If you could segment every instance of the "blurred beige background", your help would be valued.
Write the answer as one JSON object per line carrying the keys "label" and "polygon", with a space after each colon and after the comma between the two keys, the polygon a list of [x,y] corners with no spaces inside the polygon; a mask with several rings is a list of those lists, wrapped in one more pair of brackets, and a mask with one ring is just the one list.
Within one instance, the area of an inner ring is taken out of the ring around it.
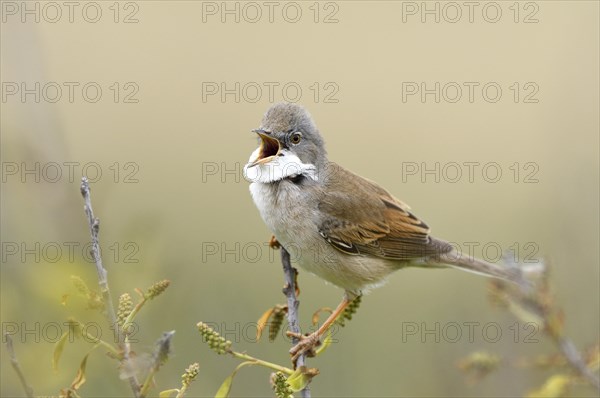
{"label": "blurred beige background", "polygon": [[[162,331],[175,329],[174,355],[157,376],[158,391],[176,387],[184,367],[198,360],[201,373],[189,396],[212,396],[238,361],[216,355],[203,344],[194,324],[201,320],[218,324],[239,350],[286,365],[288,341],[252,342],[253,324],[266,308],[284,301],[278,253],[272,256],[263,244],[270,236],[251,200],[241,169],[257,142],[250,132],[271,102],[295,98],[309,109],[325,137],[331,159],[383,185],[429,223],[435,235],[464,245],[477,241],[477,256],[485,245],[548,257],[552,266],[552,283],[566,315],[566,331],[580,348],[596,342],[599,334],[599,158],[598,2],[553,1],[497,3],[502,13],[498,18],[487,2],[477,3],[471,22],[465,5],[460,19],[446,3],[427,2],[427,8],[439,11],[439,22],[421,9],[421,2],[359,1],[276,3],[271,22],[264,3],[139,1],[126,3],[77,3],[70,23],[67,7],[61,6],[62,18],[44,3],[27,2],[28,7],[39,10],[39,22],[21,8],[24,3],[3,1],[1,41],[2,226],[1,315],[3,329],[17,325],[15,344],[23,369],[38,395],[55,394],[70,383],[88,346],[80,342],[67,346],[57,374],[50,369],[53,346],[47,325],[75,316],[82,321],[104,323],[78,299],[68,277],[78,274],[94,287],[95,268],[81,259],[89,237],[78,188],[82,170],[103,172],[92,185],[94,209],[101,222],[101,240],[114,296],[148,286],[158,279],[171,279],[172,287],[140,313],[137,352],[149,352]],[[556,352],[540,331],[537,343],[525,343],[522,334],[515,340],[512,328],[517,319],[488,303],[485,279],[456,271],[408,270],[396,273],[385,286],[369,295],[350,324],[335,335],[339,342],[309,364],[322,371],[312,384],[315,396],[518,396],[541,385],[551,372],[513,367],[521,358]],[[98,350],[88,360],[88,382],[80,392],[85,396],[129,396],[128,384],[118,380],[116,365]],[[336,305],[342,292],[305,273],[301,273],[301,315],[306,328],[315,308]],[[454,343],[420,333],[455,322],[498,323],[503,335],[493,344],[477,329],[473,342],[464,335]],[[472,386],[454,364],[477,349],[503,356],[500,369]],[[269,396],[268,371],[257,367],[241,370],[232,389],[235,396]],[[2,350],[2,396],[22,396],[22,390]],[[465,174],[453,183],[449,167],[478,161],[472,183]],[[433,95],[408,95],[407,90],[424,82],[429,90],[440,84],[438,104]],[[494,162],[503,174],[492,184],[481,167]],[[440,162],[439,181],[422,171]],[[417,336],[403,334],[408,324],[420,327]],[[580,387],[573,394],[593,396],[591,389]],[[100,87],[103,96],[94,104],[94,87]],[[462,96],[454,103],[456,86],[462,87]],[[503,92],[496,102],[491,101],[498,86]],[[23,96],[22,82],[35,93]],[[60,305],[63,294],[70,294],[66,306]],[[67,245],[75,246],[73,258],[69,258]],[[492,88],[483,95],[482,87],[492,81]],[[465,81],[474,87],[472,102]],[[103,14],[93,22],[97,7]],[[406,174],[416,164],[417,174]]]}

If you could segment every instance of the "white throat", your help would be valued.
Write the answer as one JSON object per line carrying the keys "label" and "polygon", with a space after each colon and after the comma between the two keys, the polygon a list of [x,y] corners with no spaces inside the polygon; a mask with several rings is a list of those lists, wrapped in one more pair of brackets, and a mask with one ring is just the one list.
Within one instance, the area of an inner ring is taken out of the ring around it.
{"label": "white throat", "polygon": [[295,177],[301,175],[308,177],[314,180],[318,180],[316,165],[304,163],[293,153],[286,149],[281,150],[280,154],[269,162],[252,166],[250,165],[255,162],[259,155],[260,148],[257,148],[251,155],[248,162],[244,167],[243,172],[244,178],[250,182],[270,183],[282,180],[286,178]]}

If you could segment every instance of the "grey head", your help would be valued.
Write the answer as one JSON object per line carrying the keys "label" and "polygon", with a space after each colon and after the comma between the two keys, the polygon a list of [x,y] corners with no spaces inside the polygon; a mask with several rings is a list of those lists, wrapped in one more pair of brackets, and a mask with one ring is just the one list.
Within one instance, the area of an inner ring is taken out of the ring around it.
{"label": "grey head", "polygon": [[253,131],[261,137],[261,145],[257,162],[262,162],[274,156],[294,155],[304,164],[314,165],[318,169],[325,165],[327,161],[326,152],[323,140],[310,114],[302,106],[292,103],[277,103],[270,107],[264,115],[259,129]]}

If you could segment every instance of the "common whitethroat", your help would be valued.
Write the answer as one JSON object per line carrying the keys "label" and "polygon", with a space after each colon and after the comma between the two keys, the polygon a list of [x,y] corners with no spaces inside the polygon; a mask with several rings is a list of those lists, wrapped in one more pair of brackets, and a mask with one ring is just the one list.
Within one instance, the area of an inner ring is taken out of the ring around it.
{"label": "common whitethroat", "polygon": [[412,213],[409,207],[374,182],[357,175],[337,164],[328,160],[322,136],[308,112],[297,104],[282,103],[271,106],[266,112],[258,129],[252,130],[260,137],[260,146],[253,152],[244,168],[245,179],[251,181],[250,192],[262,218],[279,243],[294,255],[295,260],[300,267],[343,289],[345,293],[342,302],[318,330],[308,336],[292,335],[301,341],[290,350],[294,360],[302,353],[311,349],[351,301],[366,290],[378,286],[394,271],[411,266],[429,268],[452,267],[514,282],[521,283],[521,274],[516,267],[502,267],[459,253],[449,243],[431,236],[429,227]]}

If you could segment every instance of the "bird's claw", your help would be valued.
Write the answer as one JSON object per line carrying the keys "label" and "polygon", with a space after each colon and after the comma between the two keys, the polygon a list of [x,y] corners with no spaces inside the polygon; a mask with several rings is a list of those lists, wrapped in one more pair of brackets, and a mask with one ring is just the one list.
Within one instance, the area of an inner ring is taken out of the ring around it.
{"label": "bird's claw", "polygon": [[305,335],[298,333],[287,331],[286,333],[288,337],[296,338],[300,341],[290,349],[289,352],[292,357],[292,361],[295,367],[297,361],[300,356],[304,354],[308,357],[313,357],[316,355],[315,350],[321,343],[318,334],[315,332],[311,334]]}

